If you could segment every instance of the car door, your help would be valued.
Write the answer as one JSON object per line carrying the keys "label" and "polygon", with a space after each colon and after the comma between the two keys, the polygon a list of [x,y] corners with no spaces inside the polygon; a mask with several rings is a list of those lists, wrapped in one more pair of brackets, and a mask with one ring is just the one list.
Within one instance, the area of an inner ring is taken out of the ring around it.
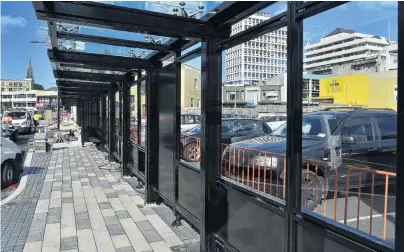
{"label": "car door", "polygon": [[386,171],[391,172],[396,172],[397,144],[397,120],[393,116],[388,115],[384,116],[375,116],[376,126],[377,124],[378,138],[378,143],[379,149],[377,154],[374,158],[374,162],[378,164],[378,170]]}
{"label": "car door", "polygon": [[350,117],[341,124],[342,159],[342,169],[339,170],[339,175],[345,178],[348,174],[349,169],[350,171],[350,187],[354,187],[358,186],[358,176],[361,175],[362,184],[371,181],[371,174],[364,172],[360,172],[357,168],[375,168],[374,157],[378,152],[378,143],[376,140],[375,124],[373,118],[369,116],[358,117]]}

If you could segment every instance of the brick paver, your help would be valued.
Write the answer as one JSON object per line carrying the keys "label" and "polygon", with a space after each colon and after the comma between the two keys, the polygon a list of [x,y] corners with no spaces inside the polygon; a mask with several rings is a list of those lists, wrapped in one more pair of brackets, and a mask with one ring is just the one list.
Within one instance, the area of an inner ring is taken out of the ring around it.
{"label": "brick paver", "polygon": [[197,239],[198,235],[188,226],[173,227],[169,224],[174,218],[171,211],[163,206],[151,207],[145,206],[142,193],[132,188],[121,176],[121,172],[100,166],[107,163],[99,151],[94,147],[72,147],[53,151],[52,153],[34,153],[31,163],[31,167],[25,170],[29,175],[26,189],[13,201],[3,206],[1,219],[2,229],[2,251],[25,251],[29,252],[42,251],[78,251],[96,251],[101,252],[118,251],[190,251],[188,242],[199,244]]}

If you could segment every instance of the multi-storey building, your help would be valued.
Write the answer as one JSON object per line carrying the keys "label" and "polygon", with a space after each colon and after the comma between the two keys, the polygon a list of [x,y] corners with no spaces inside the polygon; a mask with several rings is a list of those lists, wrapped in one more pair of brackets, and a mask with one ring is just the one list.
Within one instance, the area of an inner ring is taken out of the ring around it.
{"label": "multi-storey building", "polygon": [[[285,103],[287,102],[287,73],[282,73],[268,80],[263,84],[257,85],[245,85],[243,86],[239,85],[235,86],[227,85],[222,88],[222,102],[224,107],[243,107],[247,104],[262,104]],[[311,74],[303,74],[303,104],[309,104],[316,103],[320,94],[320,80],[326,76]]]}
{"label": "multi-storey building", "polygon": [[359,33],[353,30],[337,28],[320,40],[320,42],[312,44],[308,42],[304,49],[305,53],[304,66],[304,70],[310,73],[326,75],[342,75],[384,71],[386,58],[390,55],[386,49],[392,42],[383,37]]}
{"label": "multi-storey building", "polygon": [[[287,27],[265,34],[262,36],[226,50],[226,62],[225,85],[245,85],[258,83],[269,79],[278,74],[286,72],[287,48],[286,49],[287,39]],[[264,21],[270,18],[270,14],[264,13],[257,13],[237,23],[232,26],[232,35],[239,33]]]}
{"label": "multi-storey building", "polygon": [[4,92],[23,92],[28,91],[33,89],[34,83],[34,79],[31,61],[31,59],[30,58],[26,78],[23,80],[18,80],[14,79],[10,80],[1,80],[1,91]]}

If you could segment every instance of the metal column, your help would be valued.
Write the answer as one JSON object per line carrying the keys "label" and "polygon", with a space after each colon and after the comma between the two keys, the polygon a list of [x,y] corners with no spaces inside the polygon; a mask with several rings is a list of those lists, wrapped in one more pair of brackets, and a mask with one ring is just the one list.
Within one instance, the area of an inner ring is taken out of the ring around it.
{"label": "metal column", "polygon": [[285,209],[286,213],[285,224],[285,245],[286,251],[292,252],[297,251],[296,245],[297,239],[297,224],[294,218],[300,206],[301,175],[302,155],[302,76],[302,64],[303,60],[302,49],[302,40],[303,32],[302,21],[296,20],[296,8],[299,2],[288,2],[288,9],[287,46],[288,50],[287,61],[287,134],[286,159],[287,173],[286,177],[287,181],[286,194],[286,204]]}
{"label": "metal column", "polygon": [[81,126],[81,141],[83,147],[84,145],[84,133],[86,121],[85,114],[85,104],[84,100],[81,100],[81,111],[82,109],[81,113],[82,117],[81,123],[82,121]]}
{"label": "metal column", "polygon": [[398,76],[397,85],[398,89],[397,94],[397,114],[398,121],[397,134],[397,163],[396,192],[396,217],[395,221],[396,225],[395,230],[395,251],[404,251],[404,239],[401,238],[404,232],[404,171],[398,167],[404,167],[404,155],[399,154],[404,152],[404,48],[404,2],[399,2],[398,5],[398,72]]}
{"label": "metal column", "polygon": [[122,123],[121,127],[122,137],[121,157],[122,163],[123,175],[127,175],[129,174],[129,170],[127,166],[128,162],[128,157],[131,153],[125,150],[129,149],[130,139],[129,140],[130,132],[130,113],[129,109],[130,103],[130,88],[131,82],[128,82],[123,84],[122,89],[122,114],[121,112],[122,117],[121,121]]}
{"label": "metal column", "polygon": [[57,96],[57,129],[60,130],[60,102],[59,91],[58,89]]}
{"label": "metal column", "polygon": [[[115,130],[115,90],[113,90],[111,89],[108,94],[109,96],[109,111],[106,113],[109,113],[109,137],[109,147],[108,145],[109,153],[109,161],[112,161],[112,157],[114,148],[113,138],[113,134]],[[117,141],[117,139],[114,140]]]}
{"label": "metal column", "polygon": [[158,96],[158,91],[157,84],[155,81],[155,75],[154,71],[147,71],[146,92],[147,117],[146,126],[146,172],[145,170],[146,180],[145,190],[146,198],[146,203],[154,202],[156,198],[156,195],[153,188],[158,189],[158,171],[159,139],[159,135]]}
{"label": "metal column", "polygon": [[100,112],[102,116],[101,121],[101,146],[104,146],[105,144],[105,126],[106,115],[105,111],[106,107],[105,96],[107,96],[103,94],[102,96],[101,94],[101,110]]}
{"label": "metal column", "polygon": [[[138,72],[137,77],[137,95],[136,99],[137,105],[137,142],[138,146],[141,145],[141,119],[142,121],[141,114],[141,85],[142,85],[141,81],[139,81],[141,78],[141,72]],[[139,167],[138,170],[139,172]]]}
{"label": "metal column", "polygon": [[221,160],[220,146],[221,104],[221,52],[217,52],[217,41],[213,39],[208,39],[202,42],[201,83],[201,148],[201,159],[200,172],[202,185],[200,227],[200,251],[216,251],[214,243],[214,233],[219,226],[228,219],[222,219],[219,213],[222,206],[216,204],[225,203],[218,200],[219,194],[215,181],[215,177],[219,171]]}

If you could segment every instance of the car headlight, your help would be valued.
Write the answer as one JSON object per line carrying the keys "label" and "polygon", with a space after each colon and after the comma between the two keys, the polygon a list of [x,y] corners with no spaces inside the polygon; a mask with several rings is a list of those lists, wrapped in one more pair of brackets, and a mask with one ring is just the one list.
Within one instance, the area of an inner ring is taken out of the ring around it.
{"label": "car headlight", "polygon": [[277,167],[278,163],[278,159],[277,157],[263,156],[255,156],[253,160],[254,164],[257,165],[268,168],[273,168]]}

